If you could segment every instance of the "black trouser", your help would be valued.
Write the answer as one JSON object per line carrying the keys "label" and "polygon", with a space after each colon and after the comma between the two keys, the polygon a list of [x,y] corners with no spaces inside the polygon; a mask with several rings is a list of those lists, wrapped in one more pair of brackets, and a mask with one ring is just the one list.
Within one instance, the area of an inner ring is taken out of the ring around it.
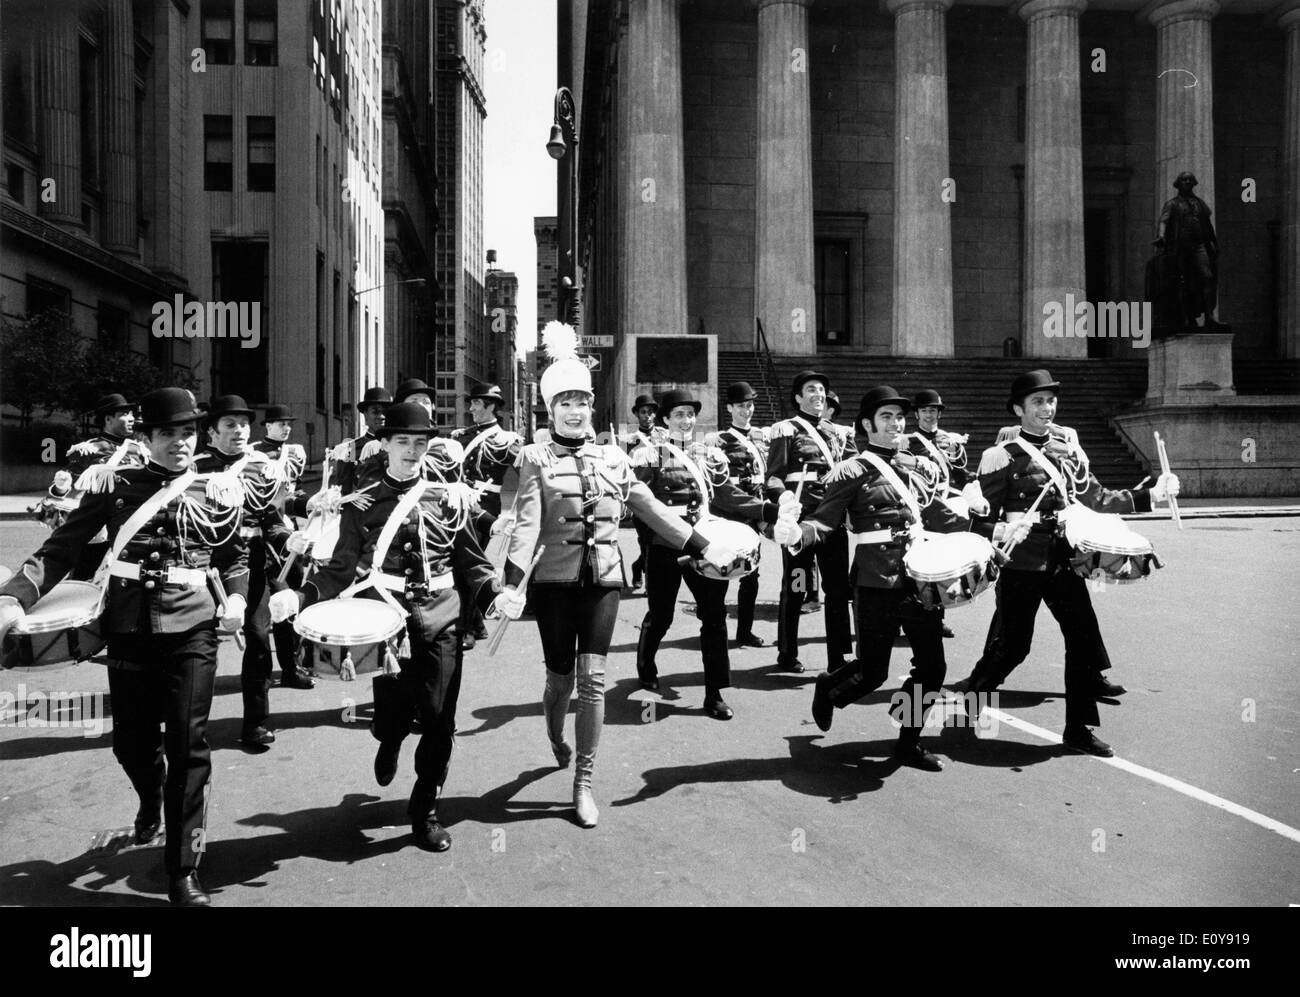
{"label": "black trouser", "polygon": [[727,581],[704,578],[689,566],[684,568],[677,563],[681,552],[659,544],[651,544],[648,550],[646,568],[647,612],[643,620],[637,655],[638,676],[643,680],[657,679],[656,653],[674,618],[676,599],[683,580],[694,597],[700,625],[700,638],[707,693],[714,694],[730,686],[725,603]]}
{"label": "black trouser", "polygon": [[620,601],[620,589],[616,587],[603,587],[590,584],[568,585],[533,583],[531,591],[546,669],[562,675],[572,674],[577,656],[584,654],[607,655]]}
{"label": "black trouser", "polygon": [[759,577],[757,569],[739,580],[737,594],[737,623],[736,634],[738,639],[747,636],[751,636],[759,585]]}
{"label": "black trouser", "polygon": [[997,626],[991,629],[985,652],[973,670],[971,691],[988,692],[995,690],[1026,657],[1031,649],[1035,620],[1040,604],[1045,602],[1060,627],[1065,644],[1066,726],[1098,725],[1100,721],[1095,699],[1097,679],[1101,664],[1107,660],[1098,625],[1084,579],[1068,567],[1068,558],[1057,553],[1053,565],[1041,572],[1009,569],[1003,569],[996,585]]}
{"label": "black trouser", "polygon": [[783,549],[783,575],[778,618],[778,665],[789,665],[798,659],[798,638],[801,608],[810,579],[814,560],[820,568],[823,593],[823,610],[826,622],[827,668],[831,670],[841,667],[851,647],[848,604],[848,544],[846,531],[840,527],[817,543],[806,545],[796,554]]}
{"label": "black trouser", "polygon": [[271,629],[265,541],[260,535],[248,539],[249,557],[249,588],[243,630],[246,643],[241,664],[241,686],[243,701],[243,731],[247,733],[264,724],[269,716],[269,693],[273,665],[271,646]]}
{"label": "black trouser", "polygon": [[632,583],[635,587],[641,580],[646,571],[647,563],[647,553],[652,545],[654,535],[653,530],[638,519],[634,519],[633,524],[636,533],[639,550],[638,556],[632,563]]}
{"label": "black trouser", "polygon": [[400,745],[410,731],[412,715],[419,718],[421,734],[415,755],[416,780],[407,811],[415,824],[436,813],[437,800],[446,778],[454,744],[456,711],[461,683],[462,655],[457,627],[453,624],[439,627],[424,604],[409,605],[407,625],[411,657],[399,659],[400,673],[396,696],[386,697],[382,710],[377,696],[373,735],[387,745]]}
{"label": "black trouser", "polygon": [[[500,494],[484,492],[479,494],[481,512],[472,519],[471,524],[482,550],[486,551],[492,536],[492,526],[500,516],[501,503]],[[477,636],[485,632],[485,624],[482,611],[470,600],[464,600],[460,632]]]}
{"label": "black trouser", "polygon": [[[109,635],[107,643],[110,664],[108,676],[113,718],[113,752],[138,794],[142,808],[162,804],[166,833],[163,862],[169,875],[179,875],[197,867],[205,846],[206,791],[211,773],[210,750],[205,737],[216,677],[218,639],[214,623],[209,622],[182,634]],[[118,666],[119,660],[133,667]]]}

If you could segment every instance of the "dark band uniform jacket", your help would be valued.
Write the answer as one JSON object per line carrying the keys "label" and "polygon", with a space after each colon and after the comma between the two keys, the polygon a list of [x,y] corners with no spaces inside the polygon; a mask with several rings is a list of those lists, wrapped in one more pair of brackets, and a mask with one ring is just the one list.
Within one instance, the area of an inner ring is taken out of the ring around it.
{"label": "dark band uniform jacket", "polygon": [[[1013,440],[1007,440],[984,452],[978,471],[980,487],[989,505],[988,516],[975,518],[974,529],[991,538],[1000,519],[1016,519],[1015,513],[1026,513],[1049,478],[1046,471]],[[1056,566],[1059,547],[1056,543],[1058,514],[1067,504],[1054,487],[1043,499],[1037,510],[1038,521],[1033,524],[1029,536],[1014,548],[1007,568],[1026,571],[1048,571]],[[1076,500],[1096,511],[1106,513],[1148,512],[1152,509],[1149,489],[1108,490],[1089,472],[1086,488],[1076,493]],[[1022,436],[1044,453],[1049,439],[1022,432]],[[1055,458],[1045,453],[1050,462],[1059,468],[1072,466],[1068,457]]]}
{"label": "dark band uniform jacket", "polygon": [[531,578],[537,582],[580,584],[583,566],[588,564],[592,580],[598,586],[620,587],[625,583],[617,529],[625,505],[657,534],[672,538],[665,545],[698,555],[708,543],[683,518],[663,510],[646,484],[638,479],[626,454],[619,446],[588,443],[574,449],[553,441],[524,447],[520,455],[520,478],[515,507],[517,525],[511,539],[505,573],[505,585],[517,586],[539,543],[547,548]]}
{"label": "dark band uniform jacket", "polygon": [[[834,465],[857,452],[853,442],[832,423],[824,419],[814,422],[812,418],[803,415],[774,423],[769,429],[770,442],[767,460],[767,498],[776,500],[784,489],[794,492],[802,478],[801,507],[805,514],[810,513],[817,507],[825,493],[825,485],[821,480]],[[831,457],[829,464],[823,452],[814,439],[796,418],[809,425],[825,443]]]}
{"label": "dark band uniform jacket", "polygon": [[255,450],[248,454],[229,454],[208,445],[195,457],[195,469],[204,474],[217,474],[227,471],[245,456],[251,457],[243,466],[238,476],[243,495],[242,515],[239,532],[245,541],[261,538],[274,552],[281,553],[292,530],[272,500],[280,485],[275,467],[268,457]]}
{"label": "dark band uniform jacket", "polygon": [[[72,446],[68,452],[68,463],[67,468],[74,480],[89,467],[106,462],[122,445],[127,443],[127,438],[103,432],[95,436]],[[135,441],[131,441],[119,467],[144,466],[148,457],[148,451]]]}
{"label": "dark band uniform jacket", "polygon": [[501,427],[497,420],[487,423],[468,426],[454,432],[452,439],[461,446],[463,455],[463,480],[480,493],[489,493],[496,496],[495,512],[499,513],[499,505],[503,482],[509,469],[513,467],[523,444],[520,436]]}
{"label": "dark band uniform jacket", "polygon": [[942,461],[941,470],[945,472],[950,487],[959,490],[976,477],[966,468],[953,467],[951,458],[944,447],[936,439],[943,431],[926,431],[918,427],[908,438],[909,452],[935,463]]}
{"label": "dark band uniform jacket", "polygon": [[[916,522],[910,508],[874,465],[859,455],[837,465],[826,478],[824,496],[814,513],[800,523],[802,545],[816,542],[846,523],[852,540],[854,534],[880,534],[889,530],[889,537],[878,536],[855,544],[850,573],[857,587],[897,589],[909,584],[902,560],[910,544],[909,531]],[[965,529],[967,521],[957,516],[942,503],[932,502],[921,510],[923,528],[931,532],[953,532]],[[889,464],[905,485],[908,481],[908,470],[897,462],[897,452],[868,444],[867,448]],[[916,470],[931,487],[940,478],[937,466],[920,456]]]}
{"label": "dark band uniform jacket", "polygon": [[[410,610],[419,613],[421,626],[432,637],[460,619],[462,594],[472,600],[485,612],[500,589],[494,568],[484,555],[473,531],[462,526],[458,499],[450,497],[446,486],[431,484],[398,527],[379,570],[388,580],[387,591]],[[298,590],[302,607],[337,597],[345,589],[370,573],[380,534],[396,506],[418,478],[398,481],[385,472],[370,493],[375,501],[365,511],[352,504],[343,506],[338,540],[331,560]],[[369,588],[357,594],[370,599],[379,595]]]}
{"label": "dark band uniform jacket", "polygon": [[[239,510],[208,500],[202,476],[184,492],[155,513],[126,544],[118,559],[157,576],[172,567],[205,571],[211,566],[219,570],[228,595],[248,596],[248,549],[234,526]],[[106,528],[110,542],[116,542],[118,531],[142,504],[179,475],[151,462],[146,467],[121,469],[115,474],[113,491],[87,494],[69,518],[2,588],[0,594],[14,596],[27,611],[69,573],[82,548],[102,528]],[[184,633],[217,617],[217,603],[207,584],[192,586],[157,582],[149,589],[143,582],[111,576],[101,626],[103,634]],[[210,531],[198,525],[191,510],[195,507],[224,526]],[[215,546],[204,541],[219,540]]]}
{"label": "dark band uniform jacket", "polygon": [[356,481],[362,454],[371,443],[379,445],[381,440],[368,430],[365,434],[347,441],[348,459],[335,460],[331,474],[331,484],[339,486],[345,495],[356,489]]}
{"label": "dark band uniform jacket", "polygon": [[[654,497],[692,527],[700,521],[707,501],[708,511],[717,516],[740,521],[762,521],[772,525],[776,520],[777,506],[745,492],[720,475],[726,466],[726,459],[719,450],[714,449],[712,459],[703,461],[702,475],[707,480],[712,476],[713,493],[711,500],[702,494],[695,474],[679,459],[664,448],[650,446],[637,455],[647,463],[637,464],[635,472],[638,478],[649,486]],[[660,546],[672,546],[657,533],[652,542]],[[673,444],[684,452],[688,445],[685,441],[673,440]]]}
{"label": "dark band uniform jacket", "polygon": [[748,494],[755,496],[763,496],[766,479],[765,443],[752,440],[748,432],[733,427],[717,432],[716,444],[727,459],[729,481]]}

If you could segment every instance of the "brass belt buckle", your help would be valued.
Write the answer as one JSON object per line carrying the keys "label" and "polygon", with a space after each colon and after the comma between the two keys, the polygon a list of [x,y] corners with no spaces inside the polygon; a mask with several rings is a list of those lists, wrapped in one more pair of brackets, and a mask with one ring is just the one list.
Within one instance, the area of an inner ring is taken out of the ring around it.
{"label": "brass belt buckle", "polygon": [[145,588],[150,590],[166,584],[168,567],[149,567],[139,564],[139,580],[143,583]]}

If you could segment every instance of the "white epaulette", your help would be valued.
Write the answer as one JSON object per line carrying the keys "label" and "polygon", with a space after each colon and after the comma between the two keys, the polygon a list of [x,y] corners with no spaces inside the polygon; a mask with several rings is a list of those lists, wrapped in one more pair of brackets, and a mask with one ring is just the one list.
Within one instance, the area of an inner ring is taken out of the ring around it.
{"label": "white epaulette", "polygon": [[245,501],[245,490],[238,474],[233,474],[228,471],[212,472],[208,477],[205,488],[205,493],[208,499],[218,505],[228,508],[241,508]]}
{"label": "white epaulette", "polygon": [[1008,466],[1011,462],[1011,457],[1003,444],[999,444],[984,451],[977,471],[979,475],[994,473]]}
{"label": "white epaulette", "polygon": [[835,465],[824,479],[824,483],[829,484],[857,478],[865,475],[866,465],[862,460],[851,458]]}
{"label": "white epaulette", "polygon": [[708,447],[718,447],[720,444],[720,435],[717,431],[707,433],[704,438],[704,444]]}
{"label": "white epaulette", "polygon": [[544,443],[535,443],[524,446],[521,450],[516,460],[516,466],[522,466],[526,461],[539,466],[545,467],[553,464],[555,460],[554,454],[549,445]]}
{"label": "white epaulette", "polygon": [[382,448],[381,440],[375,439],[367,442],[358,456],[358,462],[366,460],[380,452]]}
{"label": "white epaulette", "polygon": [[628,454],[619,446],[615,444],[605,444],[600,447],[603,456],[611,467],[616,467],[631,466],[631,461]]}
{"label": "white epaulette", "polygon": [[769,429],[770,435],[777,437],[792,437],[798,432],[798,428],[792,421],[787,419],[773,424]]}
{"label": "white epaulette", "polygon": [[442,444],[448,455],[448,457],[458,463],[462,462],[464,457],[464,449],[462,445],[454,439],[438,437],[433,442]]}

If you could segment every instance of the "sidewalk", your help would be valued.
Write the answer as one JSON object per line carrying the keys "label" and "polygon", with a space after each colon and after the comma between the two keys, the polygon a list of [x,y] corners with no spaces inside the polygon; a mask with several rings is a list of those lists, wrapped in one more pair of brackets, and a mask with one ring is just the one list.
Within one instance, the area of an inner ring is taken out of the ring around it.
{"label": "sidewalk", "polygon": [[[1220,518],[1287,517],[1300,516],[1300,496],[1272,496],[1251,498],[1187,498],[1179,501],[1180,512],[1183,519]],[[26,510],[44,497],[44,493],[0,495],[0,521],[35,521]],[[1126,517],[1138,519],[1171,519],[1167,505],[1154,512]]]}

